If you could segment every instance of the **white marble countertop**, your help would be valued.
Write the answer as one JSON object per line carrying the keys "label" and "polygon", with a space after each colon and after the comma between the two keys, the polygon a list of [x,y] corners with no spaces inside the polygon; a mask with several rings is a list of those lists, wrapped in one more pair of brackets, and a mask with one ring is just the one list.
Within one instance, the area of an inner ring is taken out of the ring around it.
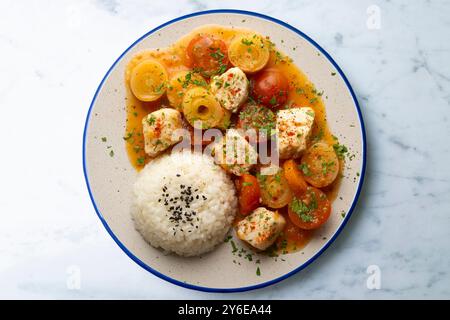
{"label": "white marble countertop", "polygon": [[[0,298],[246,298],[250,299],[295,298],[450,298],[450,121],[450,17],[450,3],[445,1],[367,1],[231,1],[129,1],[117,0],[77,1],[3,1],[0,6],[0,93],[2,150],[0,188]],[[260,12],[286,21],[312,37],[332,55],[347,75],[360,101],[368,134],[368,167],[365,186],[357,209],[339,238],[320,258],[304,271],[272,287],[239,294],[211,294],[193,291],[170,284],[144,271],[124,254],[109,236],[96,216],[85,186],[81,158],[81,142],[86,113],[95,90],[104,74],[123,50],[144,33],[166,21],[187,13],[226,6]],[[381,274],[380,290],[369,289],[367,267],[377,265]]]}

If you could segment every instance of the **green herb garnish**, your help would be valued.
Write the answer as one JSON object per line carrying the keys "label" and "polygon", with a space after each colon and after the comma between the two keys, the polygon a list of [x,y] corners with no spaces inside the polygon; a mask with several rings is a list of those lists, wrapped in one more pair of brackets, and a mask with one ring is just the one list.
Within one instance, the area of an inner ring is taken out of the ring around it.
{"label": "green herb garnish", "polygon": [[348,150],[346,146],[338,143],[337,143],[333,145],[333,147],[339,159],[344,159],[345,154],[349,151]]}
{"label": "green herb garnish", "polygon": [[138,165],[143,165],[145,162],[145,158],[143,157],[139,157],[137,160]]}
{"label": "green herb garnish", "polygon": [[253,41],[243,38],[241,41],[243,44],[249,46],[253,44]]}
{"label": "green herb garnish", "polygon": [[310,192],[311,198],[311,202],[309,206],[301,200],[300,200],[295,197],[292,201],[290,206],[291,210],[297,214],[304,222],[311,222],[315,219],[314,218],[310,213],[317,209],[318,205],[316,197],[314,192]]}
{"label": "green herb garnish", "polygon": [[274,97],[276,96],[272,96],[272,97],[269,102],[271,105],[275,105],[277,102],[276,98]]}
{"label": "green herb garnish", "polygon": [[312,174],[310,170],[308,165],[305,163],[303,163],[299,165],[298,168],[302,171],[305,176],[311,176]]}
{"label": "green herb garnish", "polygon": [[155,123],[156,119],[157,118],[153,115],[150,115],[147,120],[147,121],[149,125],[153,125]]}
{"label": "green herb garnish", "polygon": [[[334,166],[335,164],[334,160],[329,162],[322,162],[322,174],[325,175],[329,172],[330,168]],[[334,172],[334,171],[335,170],[331,171]]]}

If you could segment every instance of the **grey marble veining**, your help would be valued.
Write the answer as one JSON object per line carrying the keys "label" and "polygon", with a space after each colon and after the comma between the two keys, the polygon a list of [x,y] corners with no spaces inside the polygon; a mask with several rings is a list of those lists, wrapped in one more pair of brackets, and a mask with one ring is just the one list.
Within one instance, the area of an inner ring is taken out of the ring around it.
{"label": "grey marble veining", "polygon": [[[369,298],[450,298],[450,122],[450,41],[450,3],[446,1],[244,1],[125,1],[121,0],[65,1],[5,1],[0,2],[0,104],[3,121],[0,128],[3,139],[0,209],[0,298],[266,298]],[[347,75],[360,101],[368,135],[368,165],[365,185],[359,204],[347,226],[334,244],[310,267],[287,280],[272,287],[239,294],[210,294],[190,291],[165,282],[143,270],[123,254],[101,225],[93,210],[85,187],[81,163],[81,139],[86,112],[97,85],[110,65],[129,44],[150,29],[179,15],[223,6],[261,12],[281,19],[299,28],[318,42],[332,55]],[[377,265],[381,273],[381,288],[373,291],[366,286],[369,265]],[[74,272],[80,274],[81,288],[71,286],[70,279]],[[374,11],[379,10],[379,28],[370,21]]]}

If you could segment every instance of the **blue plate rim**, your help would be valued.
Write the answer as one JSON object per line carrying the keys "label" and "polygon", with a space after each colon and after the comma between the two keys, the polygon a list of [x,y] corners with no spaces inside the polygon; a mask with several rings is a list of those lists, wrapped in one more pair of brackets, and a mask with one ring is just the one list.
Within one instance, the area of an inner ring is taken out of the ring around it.
{"label": "blue plate rim", "polygon": [[[109,234],[120,248],[137,264],[147,271],[162,279],[171,283],[186,288],[206,292],[225,293],[249,291],[266,287],[275,284],[288,278],[304,269],[317,259],[335,240],[344,228],[351,216],[358,201],[363,186],[366,168],[366,132],[361,110],[358,101],[351,85],[341,69],[334,60],[321,46],[308,36],[298,29],[285,22],[267,15],[250,11],[235,9],[216,9],[196,12],[184,15],[168,21],[149,31],[134,42],[119,56],[106,73],[95,92],[94,96],[91,102],[86,118],[83,135],[82,154],[83,170],[88,193],[97,215],[105,228]],[[87,130],[92,109],[98,94],[108,76],[116,65],[128,51],[146,37],[164,27],[179,21],[192,17],[219,13],[227,13],[247,15],[264,19],[278,24],[296,33],[310,43],[326,57],[343,79],[351,95],[356,108],[361,127],[362,145],[362,166],[357,190],[351,206],[343,221],[338,229],[334,234],[320,250],[308,260],[293,270],[277,278],[255,285],[233,288],[216,288],[199,286],[183,282],[172,278],[163,274],[147,265],[127,249],[120,241],[113,232],[100,212],[93,196],[89,182],[86,165],[86,144]]]}

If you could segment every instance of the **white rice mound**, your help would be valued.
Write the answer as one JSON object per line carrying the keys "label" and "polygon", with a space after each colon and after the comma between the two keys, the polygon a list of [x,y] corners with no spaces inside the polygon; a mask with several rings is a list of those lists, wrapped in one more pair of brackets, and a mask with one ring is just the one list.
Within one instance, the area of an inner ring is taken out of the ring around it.
{"label": "white rice mound", "polygon": [[149,162],[139,174],[133,189],[132,215],[136,228],[147,242],[168,252],[184,256],[196,256],[207,252],[223,241],[231,226],[237,211],[237,199],[233,182],[221,168],[215,164],[212,158],[201,154],[186,151],[163,155]]}

